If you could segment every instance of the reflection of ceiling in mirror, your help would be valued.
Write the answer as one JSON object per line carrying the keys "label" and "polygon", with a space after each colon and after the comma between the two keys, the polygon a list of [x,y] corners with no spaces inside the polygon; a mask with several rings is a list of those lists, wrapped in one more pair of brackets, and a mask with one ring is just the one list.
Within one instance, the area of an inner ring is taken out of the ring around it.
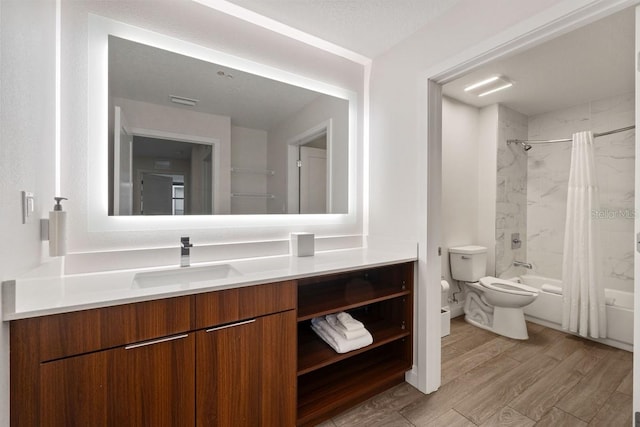
{"label": "reflection of ceiling in mirror", "polygon": [[191,158],[191,153],[193,144],[188,142],[175,141],[139,136],[134,136],[132,152],[135,157],[164,158],[187,160]]}
{"label": "reflection of ceiling in mirror", "polygon": [[[109,35],[109,91],[111,96],[178,108],[187,108],[198,112],[221,115],[230,117],[233,125],[255,129],[268,130],[281,121],[311,102],[321,94],[305,89],[237,70],[115,37]],[[195,99],[199,101],[195,107],[180,106],[169,101],[169,95]]]}

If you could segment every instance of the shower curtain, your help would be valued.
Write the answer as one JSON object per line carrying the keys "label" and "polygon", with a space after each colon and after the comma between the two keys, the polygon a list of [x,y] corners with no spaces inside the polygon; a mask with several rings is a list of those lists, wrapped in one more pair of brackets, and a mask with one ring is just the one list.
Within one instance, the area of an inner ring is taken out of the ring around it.
{"label": "shower curtain", "polygon": [[593,137],[590,131],[575,133],[573,139],[565,227],[563,259],[563,329],[578,333],[583,337],[606,338],[606,317],[604,292],[600,272],[601,259],[599,255],[600,246],[599,231],[596,216],[599,206],[599,193],[597,184],[593,149]]}

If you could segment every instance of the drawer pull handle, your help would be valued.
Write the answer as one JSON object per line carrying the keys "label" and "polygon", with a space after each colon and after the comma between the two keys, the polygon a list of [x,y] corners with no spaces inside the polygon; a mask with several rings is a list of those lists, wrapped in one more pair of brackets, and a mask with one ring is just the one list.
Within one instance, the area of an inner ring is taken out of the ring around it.
{"label": "drawer pull handle", "polygon": [[253,319],[245,321],[244,321],[226,325],[212,328],[206,330],[207,333],[210,332],[228,328],[239,326],[255,322],[256,320],[257,319]]}
{"label": "drawer pull handle", "polygon": [[145,342],[138,343],[125,346],[125,350],[128,350],[146,346],[157,344],[161,343],[180,339],[188,337],[188,334],[183,334],[181,335],[173,336]]}

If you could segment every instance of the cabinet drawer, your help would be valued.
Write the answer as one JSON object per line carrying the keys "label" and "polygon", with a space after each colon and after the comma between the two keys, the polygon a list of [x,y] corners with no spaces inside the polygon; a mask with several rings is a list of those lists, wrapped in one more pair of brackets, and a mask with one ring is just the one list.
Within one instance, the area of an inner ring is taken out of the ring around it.
{"label": "cabinet drawer", "polygon": [[294,281],[287,281],[277,283],[225,290],[196,295],[195,299],[196,329],[204,328],[216,325],[287,310],[295,309],[297,300],[296,285]]}
{"label": "cabinet drawer", "polygon": [[165,299],[54,315],[11,322],[12,338],[29,337],[39,348],[39,361],[45,361],[165,336],[190,330],[191,313],[190,296]]}

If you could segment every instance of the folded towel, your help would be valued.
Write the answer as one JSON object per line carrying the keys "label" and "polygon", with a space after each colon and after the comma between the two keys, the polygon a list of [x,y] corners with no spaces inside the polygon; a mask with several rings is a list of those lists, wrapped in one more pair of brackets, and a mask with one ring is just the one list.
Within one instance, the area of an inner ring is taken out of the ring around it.
{"label": "folded towel", "polygon": [[337,313],[337,318],[339,322],[343,325],[346,330],[351,331],[357,330],[365,327],[361,322],[354,319],[350,314],[345,312]]}
{"label": "folded towel", "polygon": [[348,330],[342,325],[338,319],[336,314],[326,315],[325,318],[326,320],[331,327],[343,337],[348,340],[354,339],[358,338],[367,334],[369,332],[363,327],[352,331]]}
{"label": "folded towel", "polygon": [[311,327],[315,333],[329,345],[338,353],[346,353],[370,345],[373,341],[371,334],[367,331],[366,335],[351,340],[347,340],[339,334],[329,325],[324,317],[318,317],[311,320]]}
{"label": "folded towel", "polygon": [[541,286],[541,290],[550,293],[560,295],[562,295],[562,288],[557,286],[545,283]]}

